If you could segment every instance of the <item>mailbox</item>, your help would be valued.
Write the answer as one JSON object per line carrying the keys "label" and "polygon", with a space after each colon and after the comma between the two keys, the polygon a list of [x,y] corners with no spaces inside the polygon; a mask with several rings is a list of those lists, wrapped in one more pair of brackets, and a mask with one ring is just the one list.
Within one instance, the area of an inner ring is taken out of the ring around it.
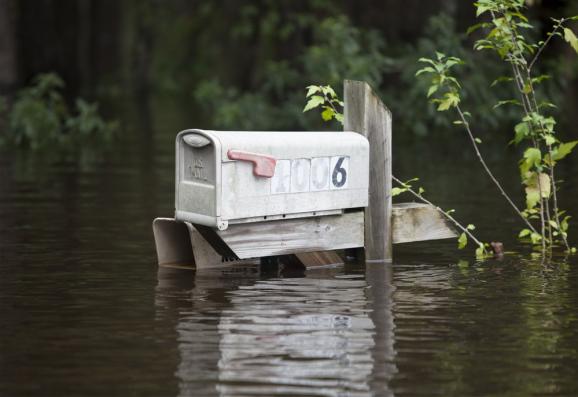
{"label": "mailbox", "polygon": [[282,219],[340,214],[349,209],[366,207],[368,203],[369,167],[369,145],[367,139],[359,134],[351,132],[265,132],[186,130],[179,133],[176,139],[176,192],[175,203],[177,220],[213,227],[224,230],[233,224]]}

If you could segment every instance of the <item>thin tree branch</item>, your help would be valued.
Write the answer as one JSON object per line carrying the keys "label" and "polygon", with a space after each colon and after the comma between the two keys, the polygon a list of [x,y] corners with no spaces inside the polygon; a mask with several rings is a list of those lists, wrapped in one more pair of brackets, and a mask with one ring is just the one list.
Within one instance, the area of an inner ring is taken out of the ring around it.
{"label": "thin tree branch", "polygon": [[537,233],[536,229],[531,224],[528,220],[521,212],[508,195],[487,165],[479,149],[476,141],[468,122],[465,117],[459,105],[457,105],[456,108],[460,116],[461,120],[464,125],[472,144],[479,161],[482,165],[488,175],[503,196],[519,216],[530,229],[535,233]]}
{"label": "thin tree branch", "polygon": [[449,214],[444,211],[439,207],[435,205],[420,194],[416,192],[410,187],[399,179],[392,175],[392,179],[408,191],[417,198],[423,202],[433,207],[440,213],[449,220],[457,227],[465,233],[471,239],[479,246],[484,247],[484,244],[477,239],[471,232],[470,230],[463,226],[454,218]]}
{"label": "thin tree branch", "polygon": [[544,50],[548,45],[552,39],[555,35],[558,29],[562,27],[562,26],[566,21],[568,19],[562,18],[555,27],[553,31],[549,33],[548,37],[544,42],[540,48],[538,50],[532,60],[529,64],[528,67],[528,71],[531,71],[534,65],[537,61]]}

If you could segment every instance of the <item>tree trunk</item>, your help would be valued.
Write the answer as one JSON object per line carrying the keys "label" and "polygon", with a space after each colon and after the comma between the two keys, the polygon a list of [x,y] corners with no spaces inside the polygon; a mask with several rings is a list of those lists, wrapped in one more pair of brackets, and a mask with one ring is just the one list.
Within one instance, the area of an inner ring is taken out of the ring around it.
{"label": "tree trunk", "polygon": [[18,79],[17,57],[16,24],[16,1],[12,0],[0,0],[0,95],[7,94],[16,86]]}

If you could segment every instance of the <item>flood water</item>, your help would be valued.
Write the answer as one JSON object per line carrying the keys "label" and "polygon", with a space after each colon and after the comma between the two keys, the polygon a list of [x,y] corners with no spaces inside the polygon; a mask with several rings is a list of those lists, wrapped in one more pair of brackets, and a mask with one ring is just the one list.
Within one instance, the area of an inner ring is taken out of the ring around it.
{"label": "flood water", "polygon": [[[533,259],[527,248],[510,239],[520,227],[479,172],[479,167],[448,152],[429,153],[427,147],[396,152],[396,172],[408,177],[421,175],[432,198],[447,208],[456,208],[461,219],[474,219],[483,239],[501,239],[510,253],[502,260],[474,261],[471,251],[459,252],[454,240],[396,246],[393,266],[352,264],[337,268],[294,273],[254,266],[213,271],[158,271],[151,228],[152,218],[173,214],[173,160],[170,130],[143,142],[127,144],[120,153],[85,167],[69,162],[50,162],[48,166],[3,153],[0,163],[0,396],[239,396],[243,395],[356,396],[578,396],[578,259],[560,256],[545,265]],[[565,207],[575,204],[578,178],[571,163],[566,170]],[[508,188],[516,193],[515,158],[491,162],[496,169],[514,168]]]}

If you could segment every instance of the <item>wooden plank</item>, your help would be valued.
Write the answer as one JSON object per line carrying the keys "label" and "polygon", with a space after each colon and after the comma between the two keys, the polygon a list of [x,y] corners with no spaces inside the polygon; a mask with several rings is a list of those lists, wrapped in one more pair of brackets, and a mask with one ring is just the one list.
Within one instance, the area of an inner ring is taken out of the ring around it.
{"label": "wooden plank", "polygon": [[328,267],[332,266],[343,265],[344,263],[343,259],[334,251],[323,251],[319,252],[305,252],[294,254],[297,258],[305,268],[310,269]]}
{"label": "wooden plank", "polygon": [[393,243],[395,244],[419,241],[453,238],[457,238],[457,233],[453,227],[442,214],[441,214],[432,206],[420,203],[401,203],[394,204],[392,209],[393,221],[392,229],[393,233]]}
{"label": "wooden plank", "polygon": [[234,253],[241,259],[268,256],[275,256],[306,252],[334,250],[347,248],[364,247],[364,215],[362,210],[341,215],[296,219],[270,221],[246,224],[230,225],[228,229],[216,232]]}
{"label": "wooden plank", "polygon": [[392,118],[391,113],[376,95],[368,84],[364,82],[346,80],[344,84],[344,130],[349,131],[354,131],[363,135],[368,139],[370,146],[370,171],[369,204],[365,211],[365,257],[368,262],[376,261],[391,262],[392,258],[392,230],[391,226],[392,214],[391,189],[392,185],[391,170]]}

